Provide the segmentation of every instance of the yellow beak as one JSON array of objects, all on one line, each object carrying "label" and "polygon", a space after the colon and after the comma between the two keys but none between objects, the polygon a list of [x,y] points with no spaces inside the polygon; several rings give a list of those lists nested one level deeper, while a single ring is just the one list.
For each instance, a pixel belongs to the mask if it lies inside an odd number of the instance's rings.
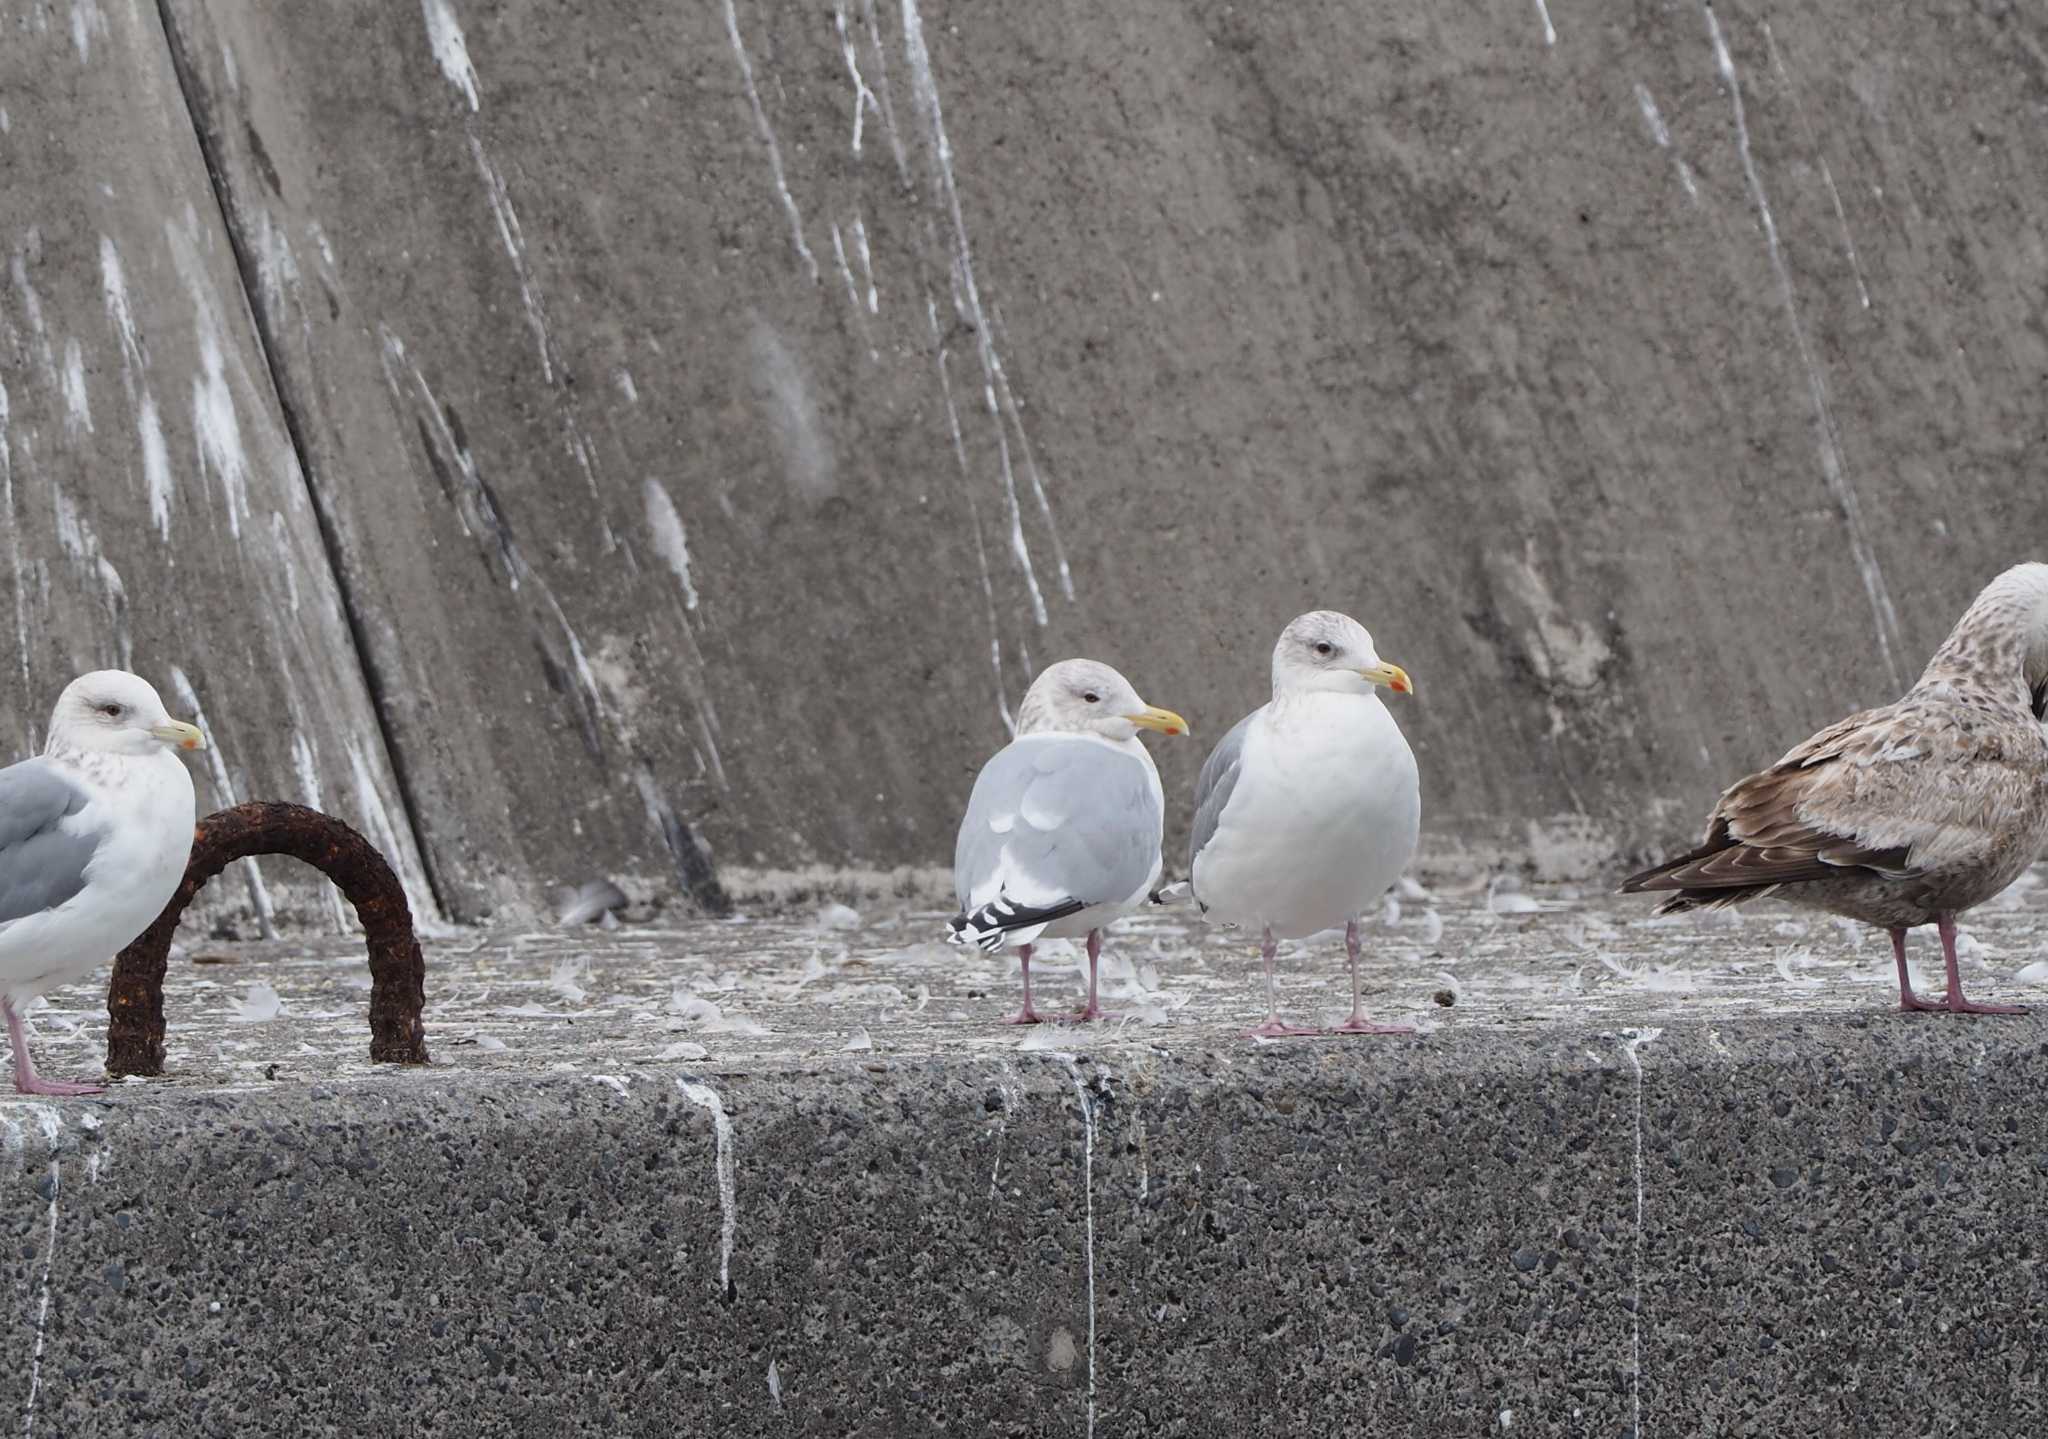
[{"label": "yellow beak", "polygon": [[1396,693],[1413,694],[1414,688],[1409,676],[1400,666],[1384,662],[1374,666],[1360,669],[1358,673],[1370,682],[1387,686]]},{"label": "yellow beak", "polygon": [[197,727],[181,721],[172,721],[151,728],[150,734],[165,744],[188,751],[204,749],[206,745],[205,737]]},{"label": "yellow beak", "polygon": [[1185,735],[1191,733],[1188,723],[1175,712],[1154,706],[1148,706],[1143,710],[1125,717],[1133,724],[1141,728],[1154,730],[1169,736]]}]

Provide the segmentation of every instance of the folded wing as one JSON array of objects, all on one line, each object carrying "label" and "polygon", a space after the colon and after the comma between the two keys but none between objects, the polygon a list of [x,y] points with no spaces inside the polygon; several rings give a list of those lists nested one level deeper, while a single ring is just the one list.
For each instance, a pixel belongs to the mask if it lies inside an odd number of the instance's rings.
[{"label": "folded wing", "polygon": [[1783,886],[1862,873],[1897,880],[1975,861],[1998,840],[2001,816],[2024,791],[2030,757],[2019,752],[2031,740],[1997,719],[1903,703],[1851,717],[1812,736],[1769,769],[1740,780],[1721,796],[1699,848],[1626,879],[1623,892],[1673,891],[1659,912],[1735,904]]},{"label": "folded wing", "polygon": [[1247,733],[1257,710],[1239,721],[1218,743],[1207,758],[1198,778],[1195,794],[1195,813],[1188,856],[1189,876],[1193,875],[1195,860],[1213,837],[1237,783]]},{"label": "folded wing", "polygon": [[61,827],[64,820],[82,810],[91,800],[87,792],[54,766],[34,758],[0,770],[0,926],[60,905],[84,889],[86,867],[97,845],[99,836]]},{"label": "folded wing", "polygon": [[990,760],[976,780],[956,843],[955,882],[962,913],[950,922],[954,941],[996,950],[1006,943],[1029,943],[1051,922],[1096,905],[1126,902],[1153,883],[1158,873],[1162,806],[1149,766],[1138,756],[1081,736],[1051,735],[1017,740]]}]

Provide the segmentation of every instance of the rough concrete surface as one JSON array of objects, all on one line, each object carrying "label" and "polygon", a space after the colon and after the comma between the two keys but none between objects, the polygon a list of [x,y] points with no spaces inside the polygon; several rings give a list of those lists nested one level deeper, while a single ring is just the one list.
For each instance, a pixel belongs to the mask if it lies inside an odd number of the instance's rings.
[{"label": "rough concrete surface", "polygon": [[[1118,932],[1106,974],[1117,1025],[1011,1031],[1012,965],[935,946],[936,912],[898,902],[784,920],[676,921],[742,868],[932,863],[1034,669],[1073,652],[1106,657],[1210,740],[1261,697],[1272,635],[1310,605],[1356,612],[1422,690],[1398,711],[1422,761],[1429,863],[1492,853],[1556,878],[1689,833],[1717,787],[1844,711],[1897,693],[1983,579],[2037,542],[2048,153],[2036,142],[2048,30],[2016,6],[1384,4],[541,3],[0,0],[0,582],[14,637],[0,726],[25,751],[62,680],[91,664],[131,664],[211,729],[214,799],[294,797],[349,818],[393,858],[423,915],[529,921],[555,885],[614,875],[642,902],[618,933],[501,927],[430,943],[429,1070],[371,1072],[348,938],[228,944],[237,908],[343,919],[301,870],[219,883],[172,976],[169,1078],[63,1106],[0,1100],[0,1222],[13,1317],[0,1374],[29,1434],[2039,1434],[2043,1022],[1896,1015],[1882,941],[1784,910],[1673,924],[1554,888],[1413,895],[1373,943],[1367,1001],[1414,1039],[1248,1043],[1260,1003],[1249,950],[1155,913]],[[2031,886],[1973,918],[1967,979],[1991,998],[2034,988],[2043,903]],[[81,985],[36,1016],[46,1069],[96,1063],[104,989]],[[1286,959],[1290,1013],[1342,1011],[1338,947]],[[1185,795],[1205,745],[1159,746],[1169,794]],[[1079,991],[1071,951],[1041,963],[1042,999]]]},{"label": "rough concrete surface", "polygon": [[[1368,1002],[1425,1028],[1415,1039],[1254,1043],[1234,1036],[1258,1011],[1247,947],[1160,913],[1118,932],[1106,977],[1123,1025],[1006,1030],[1015,964],[932,944],[937,912],[885,908],[796,919],[468,936],[430,954],[430,1070],[369,1072],[360,966],[342,941],[191,946],[171,972],[171,1078],[60,1106],[0,1102],[13,1325],[1,1379],[40,1434],[1488,1434],[2021,1435],[2041,1432],[2038,1183],[2048,1156],[2045,1023],[1895,1015],[1883,943],[1781,908],[1714,921],[1650,921],[1641,907],[1499,886],[1412,898],[1371,938]],[[2033,885],[1970,925],[1965,977],[1986,997],[2026,997],[2048,909]],[[38,1018],[40,1053],[52,1073],[87,1068],[102,1037],[94,988],[75,987]],[[1342,1010],[1341,948],[1288,951],[1285,1002],[1295,1014]],[[1078,997],[1078,973],[1051,952],[1040,966],[1044,1000]]]},{"label": "rough concrete surface", "polygon": [[[202,812],[251,797],[289,796],[339,814],[372,838],[406,882],[416,910],[435,912],[302,475],[280,419],[274,389],[153,5],[0,5],[0,163],[7,203],[0,235],[0,591],[0,763],[36,749],[61,686],[85,669],[135,668],[158,687],[172,713],[202,720],[215,746],[194,765]],[[299,866],[266,865],[262,894],[245,865],[208,902],[311,920],[328,914],[327,886]]]},{"label": "rough concrete surface", "polygon": [[[2048,503],[2029,462],[2039,436],[2048,159],[2032,139],[2048,31],[2026,7],[1694,4],[1549,12],[1540,3],[969,5],[922,0],[652,7],[469,0],[283,7],[217,0],[63,6],[7,5],[13,252],[43,235],[37,286],[52,343],[80,335],[101,377],[115,376],[94,229],[131,253],[173,459],[201,346],[174,253],[182,224],[219,237],[194,149],[209,162],[255,328],[224,298],[227,378],[251,434],[251,524],[240,548],[179,511],[173,537],[204,543],[171,577],[148,537],[132,456],[97,473],[91,503],[128,515],[116,557],[136,615],[154,607],[213,644],[249,606],[209,608],[208,583],[229,563],[277,569],[276,544],[300,552],[305,605],[337,585],[437,893],[458,917],[532,909],[547,886],[608,872],[699,886],[704,843],[723,864],[930,863],[1031,672],[1065,653],[1101,654],[1213,737],[1261,696],[1271,636],[1311,604],[1357,612],[1421,687],[1401,716],[1421,755],[1427,827],[1437,852],[1508,847],[1559,873],[1687,834],[1718,785],[1849,709],[1896,695],[1975,589],[2043,533]],[[219,708],[270,720],[228,735],[254,795],[299,795],[276,678],[254,663],[209,674]],[[10,452],[56,453],[63,424],[20,293],[9,294]],[[42,488],[17,481],[22,535],[60,587],[27,613],[83,651],[104,600],[89,578],[66,581]],[[337,560],[328,581],[291,505],[279,540],[252,496],[291,477],[302,466]],[[142,394],[109,378],[93,387],[96,444],[129,444]],[[1187,792],[1201,743],[1162,747],[1169,792]],[[31,691],[62,672],[53,643],[31,653]],[[294,664],[347,652],[325,632],[291,652]],[[225,297],[230,245],[200,246]]]}]

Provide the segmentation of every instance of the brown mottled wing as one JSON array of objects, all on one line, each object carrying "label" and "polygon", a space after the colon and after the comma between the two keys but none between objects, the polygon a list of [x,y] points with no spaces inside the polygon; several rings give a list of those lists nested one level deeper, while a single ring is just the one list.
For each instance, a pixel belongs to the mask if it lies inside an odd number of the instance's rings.
[{"label": "brown mottled wing", "polygon": [[1741,779],[1724,793],[1711,816],[1704,844],[1687,854],[1628,878],[1623,892],[1675,890],[1749,890],[1834,877],[1859,869],[1899,879],[1924,869],[1928,848],[1945,849],[1955,838],[1954,787],[1939,770],[1957,747],[1950,729],[1933,716],[1893,706],[1854,715],[1812,736],[1767,770]]}]

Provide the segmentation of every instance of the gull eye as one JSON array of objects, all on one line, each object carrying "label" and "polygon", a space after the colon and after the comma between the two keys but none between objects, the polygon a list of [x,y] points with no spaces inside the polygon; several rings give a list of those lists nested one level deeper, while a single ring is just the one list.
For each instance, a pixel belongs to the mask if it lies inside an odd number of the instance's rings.
[{"label": "gull eye", "polygon": [[1100,697],[1095,691],[1087,691],[1083,693],[1082,697],[1086,703],[1093,704],[1099,703]]},{"label": "gull eye", "polygon": [[1326,658],[1334,654],[1334,647],[1329,641],[1317,641],[1312,648],[1318,656]]},{"label": "gull eye", "polygon": [[97,712],[109,718],[118,719],[125,713],[124,708],[121,704],[109,702],[96,706]]}]

